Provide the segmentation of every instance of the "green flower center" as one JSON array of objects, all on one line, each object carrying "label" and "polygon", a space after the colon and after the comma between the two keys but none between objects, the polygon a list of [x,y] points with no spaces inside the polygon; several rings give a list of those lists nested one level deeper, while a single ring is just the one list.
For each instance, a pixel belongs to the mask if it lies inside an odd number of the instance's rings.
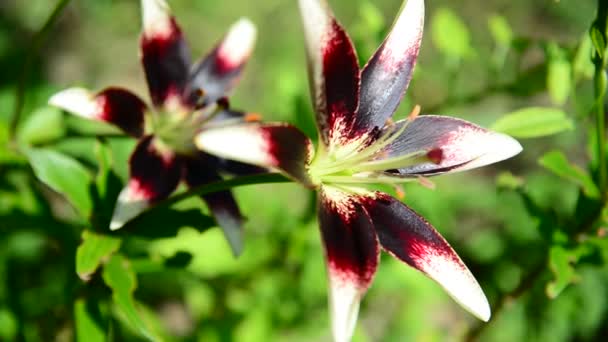
[{"label": "green flower center", "polygon": [[396,140],[405,130],[409,124],[414,118],[405,120],[401,125],[393,125],[391,129],[386,129],[384,133],[372,143],[368,145],[368,136],[363,137],[344,146],[328,148],[321,144],[314,158],[309,165],[309,175],[315,184],[335,185],[344,184],[369,183],[383,183],[392,184],[407,181],[407,179],[392,177],[386,174],[386,170],[396,169],[431,161],[427,151],[419,151],[403,155],[391,156],[386,148]]}]

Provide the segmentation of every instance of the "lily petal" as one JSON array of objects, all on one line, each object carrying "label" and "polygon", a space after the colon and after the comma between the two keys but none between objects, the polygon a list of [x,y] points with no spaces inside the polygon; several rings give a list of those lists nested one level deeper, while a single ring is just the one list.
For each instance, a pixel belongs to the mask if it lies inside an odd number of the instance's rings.
[{"label": "lily petal", "polygon": [[[242,227],[244,219],[232,194],[230,191],[223,191],[201,196],[214,216],[218,224],[222,229],[231,248],[235,256],[241,255],[243,247],[243,231]],[[194,158],[184,158],[185,164],[185,180],[189,187],[195,187],[217,181],[221,180],[220,176],[215,170],[215,164],[219,159],[201,152]]]},{"label": "lily petal", "polygon": [[360,106],[357,117],[357,127],[368,130],[377,127],[383,127],[387,119],[393,115],[407,89],[412,76],[421,43],[424,23],[424,0],[408,0],[395,22],[389,35],[371,58],[362,71]]},{"label": "lily petal", "polygon": [[425,274],[444,288],[450,296],[468,311],[483,321],[488,321],[491,315],[489,305],[483,292],[476,280],[462,261],[446,241],[427,221],[401,202],[386,194],[377,192],[374,197],[370,197],[364,202],[364,206],[370,216],[382,247],[393,256]]},{"label": "lily petal", "polygon": [[349,37],[342,27],[336,20],[325,0],[300,0],[299,3],[305,34],[311,89],[321,140],[327,145],[335,145],[342,144],[360,136],[365,132],[354,132],[353,127],[355,115],[359,100],[360,73],[356,53]]},{"label": "lily petal", "polygon": [[319,196],[319,220],[325,251],[330,289],[329,295],[332,325],[332,331],[336,342],[350,341],[357,321],[360,300],[369,287],[377,268],[379,255],[378,241],[369,217],[364,209],[358,201],[359,196],[346,193],[332,187],[323,186]]},{"label": "lily petal", "polygon": [[309,139],[299,130],[295,127],[287,124],[265,124],[252,123],[214,128],[204,130],[195,137],[195,144],[200,150],[220,157],[278,170],[297,181],[307,186],[312,186],[306,168],[311,152],[311,144]]},{"label": "lily petal", "polygon": [[[429,162],[408,166],[394,171],[400,176],[436,175],[448,172],[462,171],[498,162],[517,155],[522,149],[521,145],[514,139],[507,135],[488,130],[466,121],[445,116],[425,115],[412,120],[403,132],[397,139],[378,154],[382,159],[402,156],[418,152],[425,152],[429,158]],[[403,120],[396,123],[400,128],[407,121]]]},{"label": "lily petal", "polygon": [[110,225],[110,230],[116,230],[120,228],[126,223],[137,216],[155,202],[167,198],[176,188],[181,177],[182,167],[181,163],[172,152],[158,146],[152,136],[146,136],[139,142],[130,158],[130,178],[127,185],[119,195]]},{"label": "lily petal", "polygon": [[[193,97],[198,91],[202,90],[204,95],[203,103],[211,103],[228,94],[238,80],[255,44],[256,36],[256,29],[253,23],[248,19],[242,18],[234,24],[233,24],[228,33],[213,51],[195,66],[190,75],[189,87]],[[198,98],[195,102],[201,102]]]},{"label": "lily petal", "polygon": [[142,56],[142,61],[151,97],[155,106],[159,107],[163,106],[170,110],[176,110],[185,104],[182,98],[188,78],[190,65],[190,53],[181,31],[175,20],[171,15],[169,7],[164,0],[141,0],[143,27],[143,31],[140,44]]},{"label": "lily petal", "polygon": [[146,110],[146,105],[139,97],[127,90],[119,88],[108,88],[96,94],[82,88],[70,88],[53,95],[49,100],[49,104],[60,108],[71,113],[88,119],[104,121],[115,125],[131,136],[140,137],[144,131],[144,113]]}]

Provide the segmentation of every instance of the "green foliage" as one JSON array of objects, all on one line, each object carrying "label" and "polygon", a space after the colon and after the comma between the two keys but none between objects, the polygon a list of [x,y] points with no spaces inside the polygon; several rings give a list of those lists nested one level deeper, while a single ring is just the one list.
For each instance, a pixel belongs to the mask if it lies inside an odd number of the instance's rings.
[{"label": "green foliage", "polygon": [[77,161],[69,156],[47,148],[26,148],[24,151],[32,167],[37,178],[43,183],[64,196],[77,210],[82,217],[87,217],[91,214],[92,202],[89,192],[91,181],[90,173]]},{"label": "green foliage", "polygon": [[121,240],[115,237],[99,234],[91,231],[85,230],[82,237],[83,241],[76,251],[76,272],[81,279],[89,281],[91,276],[101,264],[102,262],[106,261],[120,248]]},{"label": "green foliage", "polygon": [[579,167],[570,163],[562,151],[552,151],[543,155],[539,160],[539,164],[556,175],[572,182],[580,186],[585,195],[591,198],[600,198],[600,192],[590,175]]},{"label": "green foliage", "polygon": [[133,294],[137,286],[136,276],[128,260],[119,254],[113,254],[105,265],[103,271],[103,278],[107,286],[112,289],[112,295],[114,303],[125,317],[127,322],[131,328],[149,340],[153,341],[158,340],[151,332],[138,310]]},{"label": "green foliage", "polygon": [[519,138],[532,138],[546,136],[556,134],[565,131],[573,129],[574,125],[571,119],[569,119],[563,111],[559,109],[543,107],[529,107],[509,113],[503,116],[491,126],[492,129]]},{"label": "green foliage", "polygon": [[474,50],[471,45],[470,33],[466,25],[458,15],[448,8],[439,8],[434,14],[431,28],[433,41],[435,45],[447,58],[456,60],[469,58],[475,54]]}]

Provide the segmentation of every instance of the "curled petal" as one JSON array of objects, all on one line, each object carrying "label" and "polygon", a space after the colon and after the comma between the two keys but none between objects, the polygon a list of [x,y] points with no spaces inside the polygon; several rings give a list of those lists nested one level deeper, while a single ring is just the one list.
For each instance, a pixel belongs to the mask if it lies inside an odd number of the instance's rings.
[{"label": "curled petal", "polygon": [[[189,86],[191,93],[190,97],[198,95],[196,93],[202,90],[204,98],[202,102],[204,104],[213,102],[228,94],[238,80],[255,44],[256,36],[256,29],[253,23],[248,19],[242,18],[234,24],[233,24],[228,33],[213,51],[194,67],[190,75],[190,81]],[[201,102],[201,99],[192,99],[197,103]]]},{"label": "curled petal", "polygon": [[[379,158],[386,159],[422,152],[426,153],[428,162],[421,163],[397,169],[391,172],[403,176],[433,175],[470,169],[490,164],[510,158],[519,153],[522,149],[521,145],[514,139],[504,134],[491,131],[478,126],[466,121],[445,116],[423,115],[411,121],[403,132],[397,139],[378,154]],[[396,122],[398,126],[405,125],[407,121]]]},{"label": "curled petal", "polygon": [[130,178],[127,185],[119,195],[110,225],[110,229],[117,230],[130,220],[134,218],[155,202],[167,198],[176,188],[181,177],[182,165],[173,152],[167,150],[157,144],[152,136],[146,136],[138,144],[130,159]]},{"label": "curled petal", "polygon": [[195,144],[200,150],[220,157],[278,170],[283,172],[288,176],[308,186],[312,186],[306,167],[310,154],[311,144],[309,139],[299,130],[295,127],[287,124],[263,124],[251,123],[207,129],[198,134],[195,139]]},{"label": "curled petal", "polygon": [[[243,234],[242,227],[244,219],[241,214],[235,199],[230,191],[221,191],[202,196],[216,220],[218,224],[222,229],[233,252],[237,257],[242,252],[243,246]],[[184,173],[186,182],[189,187],[195,187],[217,181],[221,180],[220,176],[216,171],[218,159],[204,153],[200,153],[195,157],[184,157],[185,166]]]},{"label": "curled petal", "polygon": [[144,113],[146,110],[146,105],[139,97],[127,90],[119,88],[108,88],[96,94],[93,94],[87,90],[82,88],[71,88],[62,91],[52,96],[49,100],[49,104],[58,107],[71,113],[88,119],[104,121],[115,125],[131,136],[140,137],[144,131]]},{"label": "curled petal", "polygon": [[371,58],[362,72],[360,105],[357,116],[357,127],[370,130],[374,127],[382,128],[387,120],[393,115],[407,89],[412,76],[421,43],[424,23],[424,0],[407,0],[407,3],[396,20],[390,33],[386,39]]},{"label": "curled petal", "polygon": [[369,217],[364,209],[358,201],[358,195],[348,194],[332,187],[324,186],[319,196],[319,222],[325,250],[330,288],[329,296],[332,324],[332,330],[335,341],[350,341],[356,324],[360,300],[369,287],[377,268],[379,253],[378,241]]},{"label": "curled petal", "polygon": [[325,0],[300,0],[299,3],[304,29],[312,95],[317,119],[317,123],[322,141],[327,145],[333,145],[342,144],[360,136],[364,132],[352,130],[359,101],[359,91],[360,73],[357,56],[349,37],[341,26],[335,19]]},{"label": "curled petal", "polygon": [[176,106],[183,106],[186,101],[182,99],[188,77],[190,65],[190,53],[181,31],[175,20],[171,15],[167,3],[163,0],[141,0],[142,10],[143,30],[140,44],[142,56],[142,61],[151,97],[154,105],[169,107],[166,109],[177,110]]},{"label": "curled petal", "polygon": [[422,272],[442,286],[448,294],[468,311],[483,321],[488,321],[491,316],[489,304],[478,283],[459,257],[445,240],[427,221],[401,202],[386,194],[376,193],[374,197],[369,197],[363,204],[369,215],[376,230],[380,244],[390,254],[414,268]]}]

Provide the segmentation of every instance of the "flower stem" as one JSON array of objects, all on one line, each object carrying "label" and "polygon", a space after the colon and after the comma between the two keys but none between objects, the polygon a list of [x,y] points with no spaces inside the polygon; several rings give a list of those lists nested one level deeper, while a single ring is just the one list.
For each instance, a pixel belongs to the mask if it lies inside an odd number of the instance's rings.
[{"label": "flower stem", "polygon": [[258,184],[277,183],[283,183],[292,182],[291,180],[278,173],[265,173],[260,174],[236,177],[231,179],[214,182],[202,185],[203,186],[196,187],[160,202],[150,209],[152,210],[159,207],[168,207],[178,202],[194,196],[199,196],[211,193],[227,190],[236,187]]},{"label": "flower stem", "polygon": [[604,103],[607,85],[606,73],[605,70],[607,62],[607,57],[608,49],[606,48],[608,43],[607,25],[608,13],[608,1],[604,0],[598,0],[598,5],[597,16],[591,27],[590,34],[596,49],[593,58],[593,62],[595,67],[594,82],[594,86],[596,102],[595,101],[597,155],[598,161],[598,183],[602,196],[603,201],[606,201],[607,191],[607,180],[608,174],[606,155],[606,135],[605,118]]},{"label": "flower stem", "polygon": [[24,105],[25,99],[25,89],[31,66],[48,32],[70,1],[71,0],[59,0],[53,11],[41,28],[37,31],[32,40],[30,51],[26,55],[19,81],[16,87],[14,107],[9,128],[9,139],[11,142],[15,142],[17,128]]}]

